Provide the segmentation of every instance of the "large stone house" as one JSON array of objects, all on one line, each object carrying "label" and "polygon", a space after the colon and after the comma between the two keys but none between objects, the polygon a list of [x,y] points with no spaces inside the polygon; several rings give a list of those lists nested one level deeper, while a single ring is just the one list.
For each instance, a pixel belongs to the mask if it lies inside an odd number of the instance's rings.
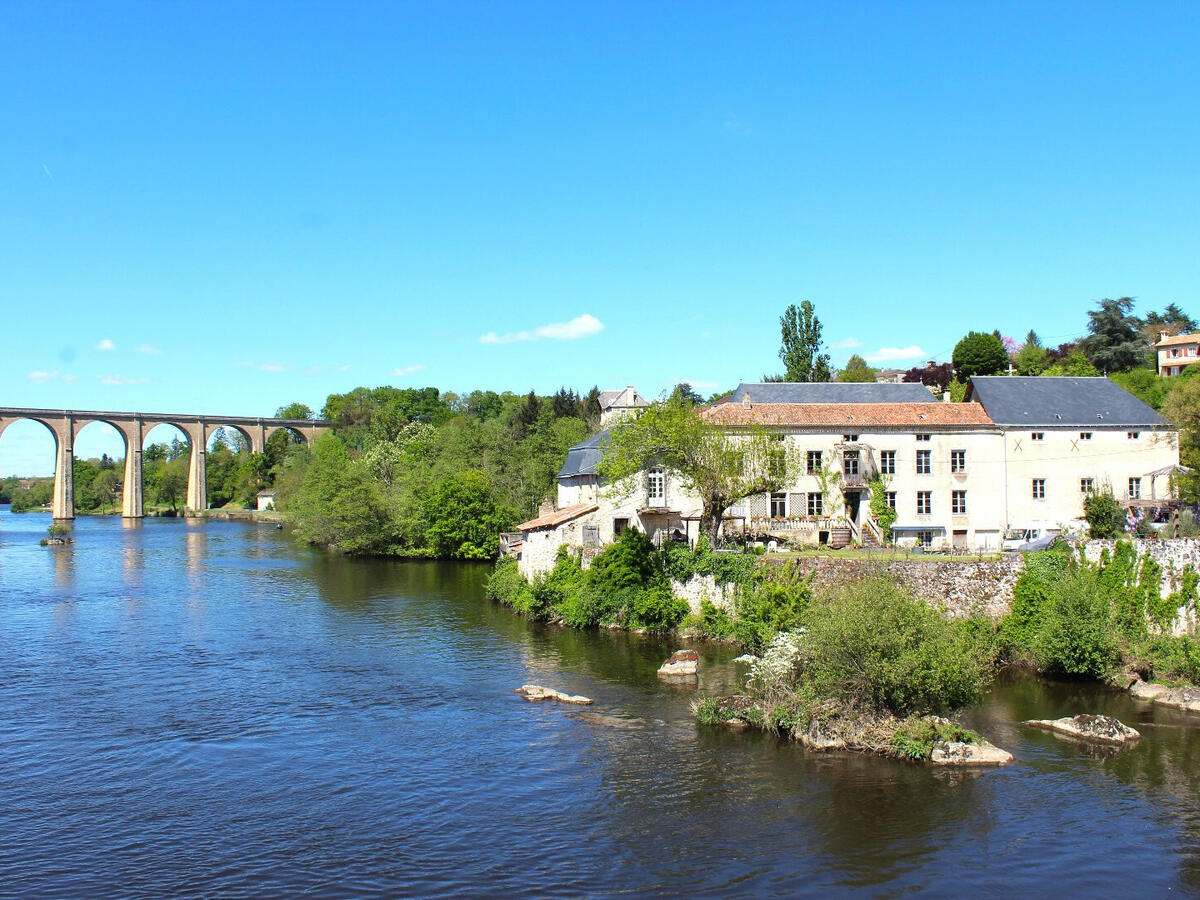
[{"label": "large stone house", "polygon": [[[1082,519],[1084,498],[1092,491],[1109,489],[1128,506],[1147,506],[1166,499],[1179,458],[1177,433],[1153,410],[1106,378],[1002,377],[973,378],[966,403],[939,402],[920,384],[807,384],[785,383],[741,384],[729,399],[707,408],[703,414],[712,423],[733,432],[753,427],[766,429],[788,445],[795,470],[785,490],[746,498],[727,510],[724,529],[815,545],[829,541],[836,532],[868,545],[882,538],[870,510],[870,482],[882,478],[887,501],[897,512],[893,538],[899,545],[994,550],[1009,528],[1068,527]],[[558,477],[556,510],[519,526],[521,569],[529,576],[550,568],[560,545],[583,548],[604,546],[626,528],[638,528],[657,541],[698,537],[701,505],[672,471],[653,469],[620,485],[603,485],[596,470],[609,432],[603,431],[570,449]]]}]

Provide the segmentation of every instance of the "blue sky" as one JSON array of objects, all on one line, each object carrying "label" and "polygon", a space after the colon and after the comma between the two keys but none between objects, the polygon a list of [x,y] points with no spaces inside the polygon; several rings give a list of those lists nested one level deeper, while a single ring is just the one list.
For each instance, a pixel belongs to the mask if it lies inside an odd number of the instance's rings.
[{"label": "blue sky", "polygon": [[[1080,335],[1094,299],[1133,294],[1143,311],[1173,302],[1200,314],[1200,54],[1200,7],[1194,4],[416,4],[77,4],[9,3],[0,35],[0,298],[5,313],[0,405],[266,415],[293,399],[319,408],[328,393],[383,384],[524,391],[635,385],[650,395],[684,378],[708,391],[778,370],[778,315],[804,298],[815,304],[836,364],[854,351],[899,368],[948,353],[968,328],[1022,335],[1033,326],[1051,343]],[[0,440],[0,473],[49,471],[49,438],[22,424]],[[100,452],[101,429],[88,428],[76,452]]]}]

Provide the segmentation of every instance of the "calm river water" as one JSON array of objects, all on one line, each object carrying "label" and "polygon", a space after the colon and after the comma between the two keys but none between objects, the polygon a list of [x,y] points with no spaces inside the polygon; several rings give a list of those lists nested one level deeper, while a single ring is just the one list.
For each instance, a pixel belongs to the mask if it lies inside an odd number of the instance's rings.
[{"label": "calm river water", "polygon": [[[660,684],[654,669],[674,647],[658,639],[531,625],[482,599],[485,566],[346,560],[313,553],[270,527],[234,523],[80,518],[72,547],[39,547],[49,517],[5,510],[0,515],[0,894],[65,896],[199,894],[214,896],[641,893],[731,895],[906,892],[1116,896],[1200,892],[1200,718],[1153,710],[1114,692],[1020,681],[1000,685],[967,720],[1017,757],[1008,768],[960,775],[856,756],[813,756],[773,737],[697,727],[688,715],[693,692]],[[1114,713],[1146,734],[1139,746],[1119,754],[1097,753],[1015,725],[1020,719],[1086,712]],[[702,649],[702,691],[730,690],[738,680],[728,649]],[[595,697],[591,708],[528,703],[511,692],[529,681]]]}]

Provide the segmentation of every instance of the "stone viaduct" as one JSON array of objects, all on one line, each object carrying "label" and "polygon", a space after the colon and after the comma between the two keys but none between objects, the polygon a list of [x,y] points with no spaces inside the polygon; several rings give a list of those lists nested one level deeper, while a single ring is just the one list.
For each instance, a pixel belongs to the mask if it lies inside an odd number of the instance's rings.
[{"label": "stone viaduct", "polygon": [[190,460],[185,509],[194,512],[207,507],[206,468],[206,451],[208,440],[218,427],[230,428],[242,433],[253,452],[262,452],[269,436],[282,429],[296,433],[309,443],[331,427],[331,423],[319,420],[186,415],[150,413],[9,408],[0,407],[0,436],[12,422],[24,419],[39,422],[51,432],[56,442],[55,478],[52,508],[54,519],[74,519],[73,450],[75,435],[84,426],[93,422],[105,422],[123,436],[125,448],[122,513],[126,518],[141,518],[144,514],[142,453],[145,434],[159,424],[172,424],[186,435],[190,448]]}]

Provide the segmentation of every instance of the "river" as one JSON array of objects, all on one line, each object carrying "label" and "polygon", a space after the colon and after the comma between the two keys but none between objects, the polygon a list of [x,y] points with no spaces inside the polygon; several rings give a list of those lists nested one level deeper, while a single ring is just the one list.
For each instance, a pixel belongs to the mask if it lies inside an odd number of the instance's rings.
[{"label": "river", "polygon": [[[1200,717],[1158,710],[1096,687],[1006,680],[964,719],[1017,758],[1009,767],[968,774],[852,755],[818,756],[771,736],[698,727],[688,711],[695,692],[661,684],[654,671],[674,646],[660,639],[530,624],[483,599],[483,565],[353,560],[312,552],[271,527],[237,522],[79,518],[70,547],[41,548],[47,515],[0,513],[0,892],[7,896],[272,896],[660,894],[733,895],[907,892],[1118,896],[1200,891]],[[1112,713],[1145,733],[1139,745],[1120,753],[1097,752],[1015,724],[1023,718]],[[704,647],[700,691],[732,691],[739,677],[728,648]],[[528,681],[594,697],[590,708],[528,703],[512,692]]]}]

